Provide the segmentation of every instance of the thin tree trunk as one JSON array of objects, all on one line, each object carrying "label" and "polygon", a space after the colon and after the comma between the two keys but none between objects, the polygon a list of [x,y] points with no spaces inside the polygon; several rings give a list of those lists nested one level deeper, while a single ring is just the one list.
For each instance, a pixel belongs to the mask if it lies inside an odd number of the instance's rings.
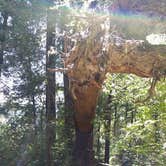
[{"label": "thin tree trunk", "polygon": [[101,152],[100,143],[100,118],[99,121],[96,123],[98,123],[98,127],[97,132],[98,133],[97,136],[97,153],[96,151],[97,154],[97,158],[99,162],[100,158],[100,150]]},{"label": "thin tree trunk", "polygon": [[111,117],[111,110],[112,98],[111,93],[108,97],[107,102],[107,104],[105,112],[105,155],[104,162],[108,164],[109,164],[110,150],[110,133]]},{"label": "thin tree trunk", "polygon": [[109,164],[110,150],[110,129],[111,119],[107,119],[105,123],[106,123],[106,127],[107,126],[105,130],[106,130],[105,133],[105,155],[104,162],[108,164]]},{"label": "thin tree trunk", "polygon": [[[45,159],[44,161],[45,157],[45,149],[46,151],[45,147],[47,147],[42,145],[45,145],[45,133],[43,125],[44,127],[44,119],[45,115],[44,113],[45,109],[45,105],[44,104],[40,110],[40,113],[39,118],[40,116],[39,125],[39,130],[38,128],[39,132],[39,134],[40,140],[41,138],[39,149],[40,147],[40,151],[39,160],[41,164],[42,162],[41,166],[44,162],[45,164]],[[40,103],[44,103],[41,96],[40,96],[39,100],[40,98]]]},{"label": "thin tree trunk", "polygon": [[114,117],[114,131],[113,129],[114,133],[115,138],[117,135],[117,118],[118,120],[117,113],[117,106],[115,104]]},{"label": "thin tree trunk", "polygon": [[125,110],[125,122],[127,126],[128,120],[128,113],[129,109],[128,111],[129,107],[128,103],[126,103]]},{"label": "thin tree trunk", "polygon": [[55,31],[55,27],[51,20],[50,19],[50,12],[48,9],[47,14],[47,34],[46,49],[47,53],[46,62],[46,100],[46,165],[49,166],[53,166],[53,156],[52,147],[54,143],[55,135],[55,121],[56,117],[55,102],[55,73],[53,73],[49,72],[48,68],[53,68],[55,67],[55,63],[54,54],[51,53],[52,49],[52,48],[54,45],[54,36],[53,32]]},{"label": "thin tree trunk", "polygon": [[39,156],[38,157],[39,153],[38,155],[39,150],[38,152],[37,136],[38,132],[37,131],[37,118],[36,107],[35,96],[36,95],[32,94],[32,103],[33,117],[33,124],[34,128],[33,135],[34,139],[33,137],[34,148],[34,152],[35,156],[34,156],[36,160],[37,160]]},{"label": "thin tree trunk", "polygon": [[8,14],[6,12],[2,12],[1,14],[3,18],[3,22],[1,26],[3,27],[1,28],[0,29],[0,77],[1,75],[2,67],[4,59],[4,51],[5,47],[6,33],[7,26]]},{"label": "thin tree trunk", "polygon": [[37,126],[36,121],[37,117],[36,112],[36,105],[35,100],[35,96],[33,93],[32,98],[32,102],[33,106],[32,104],[33,109],[32,107],[33,111],[33,119],[34,131],[34,135],[36,138],[37,134]]}]

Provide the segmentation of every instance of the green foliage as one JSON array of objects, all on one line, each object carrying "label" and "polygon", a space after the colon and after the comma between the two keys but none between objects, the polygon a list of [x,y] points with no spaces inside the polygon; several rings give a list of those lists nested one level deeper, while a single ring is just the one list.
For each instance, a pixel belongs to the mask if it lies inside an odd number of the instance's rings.
[{"label": "green foliage", "polygon": [[110,149],[110,163],[113,165],[119,165],[123,164],[134,165],[159,165],[164,166],[165,160],[166,122],[165,110],[166,110],[165,98],[166,93],[165,88],[166,88],[164,79],[157,84],[156,91],[156,95],[145,103],[140,104],[136,104],[135,101],[139,98],[141,98],[146,95],[149,85],[149,81],[132,75],[123,75],[113,75],[109,76],[105,84],[103,93],[99,100],[99,104],[97,108],[97,120],[95,126],[97,127],[100,122],[100,133],[95,133],[100,140],[98,146],[100,146],[100,161],[104,156],[104,142],[105,136],[103,136],[105,119],[104,118],[104,111],[107,106],[105,102],[108,94],[112,94],[113,98],[110,104],[111,123],[110,130],[110,142],[111,140]]}]

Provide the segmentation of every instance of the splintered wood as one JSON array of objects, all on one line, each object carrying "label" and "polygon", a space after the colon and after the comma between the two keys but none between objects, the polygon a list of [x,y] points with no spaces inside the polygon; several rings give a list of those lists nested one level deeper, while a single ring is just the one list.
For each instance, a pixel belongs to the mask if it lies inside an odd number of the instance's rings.
[{"label": "splintered wood", "polygon": [[67,57],[65,61],[65,68],[67,68],[66,72],[69,78],[69,88],[71,95],[73,99],[75,115],[75,121],[78,128],[82,131],[90,131],[93,125],[92,124],[95,114],[95,110],[100,90],[105,79],[107,73],[130,73],[135,74],[142,77],[153,77],[158,79],[161,77],[166,75],[166,56],[160,56],[166,53],[166,46],[153,46],[141,40],[125,40],[120,37],[115,36],[111,35],[109,39],[105,41],[105,31],[101,27],[101,22],[97,24],[97,21],[96,24],[89,28],[88,29],[88,37],[82,37],[73,49],[69,52]]},{"label": "splintered wood", "polygon": [[[166,53],[166,46],[153,46],[147,43],[142,40],[126,40],[119,37],[110,35],[110,39],[105,44],[105,35],[106,31],[102,29],[103,25],[100,18],[99,22],[93,20],[88,30],[88,36],[81,39],[71,51],[65,62],[66,66],[64,67],[68,68],[67,73],[70,79],[71,87],[75,87],[79,86],[79,88],[89,86],[89,84],[93,82],[93,84],[95,87],[100,89],[103,82],[107,73],[132,73],[142,77],[154,77],[154,71],[161,71],[156,73],[160,74],[160,76],[165,75],[166,67],[166,60],[165,56],[160,56]],[[74,100],[77,97],[74,95]],[[75,90],[72,90],[73,94]]]}]

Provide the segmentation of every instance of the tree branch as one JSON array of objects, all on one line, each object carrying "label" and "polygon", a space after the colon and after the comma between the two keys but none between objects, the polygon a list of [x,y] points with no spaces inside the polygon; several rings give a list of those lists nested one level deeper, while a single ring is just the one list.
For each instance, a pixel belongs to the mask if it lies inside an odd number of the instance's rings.
[{"label": "tree branch", "polygon": [[153,46],[149,44],[144,43],[142,44],[134,42],[133,42],[126,45],[122,44],[119,46],[114,45],[114,47],[111,43],[109,46],[108,57],[108,65],[107,71],[111,73],[130,73],[135,74],[142,77],[158,77],[165,76],[166,74],[166,57],[162,53],[166,54],[166,46]]}]

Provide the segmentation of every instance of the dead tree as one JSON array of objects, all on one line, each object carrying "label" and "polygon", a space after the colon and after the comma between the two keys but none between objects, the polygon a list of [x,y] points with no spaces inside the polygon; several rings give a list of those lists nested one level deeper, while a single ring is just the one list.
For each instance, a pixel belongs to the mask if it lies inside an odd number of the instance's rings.
[{"label": "dead tree", "polygon": [[[92,19],[88,18],[82,18],[88,20],[90,25],[86,31],[86,37],[79,38],[79,40],[71,52],[67,54],[67,58],[65,58],[65,66],[64,71],[67,75],[69,79],[69,91],[72,97],[73,101],[73,107],[75,115],[74,119],[75,123],[76,135],[75,148],[74,155],[78,166],[94,166],[93,147],[93,122],[95,115],[95,111],[98,99],[99,93],[101,89],[107,73],[123,73],[134,74],[141,77],[154,78],[157,80],[166,75],[166,56],[162,56],[166,54],[166,48],[164,45],[160,46],[154,46],[144,41],[136,40],[128,40],[118,37],[107,32],[103,27],[102,21],[107,19],[105,18],[93,17]],[[129,8],[126,5],[131,5],[128,0],[127,3],[123,3],[121,7],[125,4],[125,9]],[[147,12],[146,3],[142,9]],[[137,10],[140,6],[135,3]],[[54,69],[56,70],[51,71],[58,71],[58,69]],[[152,88],[153,91],[153,85]]]},{"label": "dead tree", "polygon": [[75,151],[76,157],[80,166],[90,166],[94,165],[93,156],[93,120],[95,116],[95,110],[97,103],[98,98],[102,85],[107,73],[131,73],[137,75],[141,77],[154,77],[158,79],[166,74],[166,57],[160,55],[160,52],[166,52],[166,46],[153,46],[145,42],[134,40],[125,40],[121,38],[115,39],[110,42],[106,43],[103,38],[104,32],[98,26],[98,29],[92,29],[89,35],[86,39],[82,39],[74,48],[71,52],[69,56],[66,60],[66,65],[71,67],[67,72],[70,82],[70,92],[72,96],[74,105],[75,118],[76,134],[76,144]]}]

